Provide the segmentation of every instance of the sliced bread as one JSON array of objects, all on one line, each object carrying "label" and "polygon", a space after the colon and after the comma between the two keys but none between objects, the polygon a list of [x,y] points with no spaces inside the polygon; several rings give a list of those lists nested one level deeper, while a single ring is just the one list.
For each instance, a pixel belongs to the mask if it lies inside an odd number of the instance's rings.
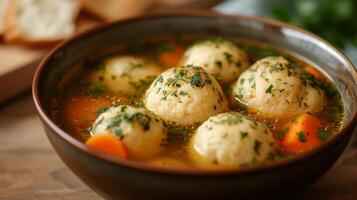
[{"label": "sliced bread", "polygon": [[153,2],[157,1],[155,0],[81,0],[84,9],[90,13],[106,21],[112,21],[126,18],[135,16],[139,14],[141,14],[151,6]]},{"label": "sliced bread", "polygon": [[75,32],[75,19],[77,18],[80,7],[80,4],[75,0],[10,0],[8,3],[4,19],[4,38],[6,42],[36,44],[52,44],[69,37]]},{"label": "sliced bread", "polygon": [[4,25],[3,21],[4,15],[7,5],[8,0],[0,0],[0,35],[2,35],[4,30]]}]

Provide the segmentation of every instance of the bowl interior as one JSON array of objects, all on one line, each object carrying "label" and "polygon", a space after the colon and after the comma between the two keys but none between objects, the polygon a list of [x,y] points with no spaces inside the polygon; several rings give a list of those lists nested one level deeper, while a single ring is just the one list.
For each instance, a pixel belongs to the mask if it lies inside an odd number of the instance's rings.
[{"label": "bowl interior", "polygon": [[98,52],[124,43],[133,42],[137,39],[147,38],[161,36],[169,36],[185,34],[192,34],[220,36],[234,40],[241,39],[245,39],[261,41],[270,45],[293,53],[303,59],[313,63],[324,71],[336,85],[343,98],[345,108],[344,119],[344,129],[356,118],[357,102],[357,77],[356,72],[351,63],[342,54],[329,44],[316,36],[292,26],[277,22],[260,18],[240,16],[229,16],[209,14],[191,14],[179,14],[157,15],[128,20],[111,24],[100,29],[83,34],[58,47],[42,64],[35,77],[35,81],[38,88],[34,88],[38,93],[39,102],[44,109],[47,117],[51,118],[50,114],[53,95],[57,88],[58,84],[67,72],[92,52]]}]

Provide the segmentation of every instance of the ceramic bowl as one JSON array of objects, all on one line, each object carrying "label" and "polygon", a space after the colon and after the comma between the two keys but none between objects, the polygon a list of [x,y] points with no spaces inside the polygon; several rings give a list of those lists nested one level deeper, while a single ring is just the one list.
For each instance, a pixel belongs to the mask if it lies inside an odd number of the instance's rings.
[{"label": "ceramic bowl", "polygon": [[[60,157],[73,172],[84,182],[104,197],[110,199],[218,199],[237,199],[247,197],[252,198],[290,195],[295,194],[322,176],[336,161],[342,153],[356,129],[357,93],[357,77],[356,70],[348,59],[337,49],[319,37],[299,28],[279,22],[257,17],[239,16],[231,16],[196,10],[197,11],[182,11],[178,13],[157,14],[120,21],[105,26],[79,35],[57,46],[43,61],[38,68],[34,78],[33,87],[34,101],[50,142]],[[260,41],[290,52],[319,66],[336,85],[343,98],[345,109],[342,132],[322,146],[310,152],[292,159],[275,162],[268,165],[221,171],[216,171],[193,169],[159,168],[132,161],[120,160],[88,148],[82,143],[61,129],[55,122],[50,113],[53,94],[64,75],[80,61],[92,52],[113,47],[129,41],[135,41],[141,38],[178,35],[179,34],[198,34],[220,36],[233,39],[242,38]]]}]

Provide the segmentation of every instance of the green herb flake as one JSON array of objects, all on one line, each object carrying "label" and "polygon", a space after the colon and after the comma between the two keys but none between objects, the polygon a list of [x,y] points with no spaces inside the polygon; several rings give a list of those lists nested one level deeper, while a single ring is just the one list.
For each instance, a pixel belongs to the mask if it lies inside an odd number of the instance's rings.
[{"label": "green herb flake", "polygon": [[265,93],[270,93],[271,94],[272,93],[273,85],[270,85],[265,91]]},{"label": "green herb flake", "polygon": [[188,95],[188,93],[184,91],[180,91],[179,94],[180,96],[184,96]]},{"label": "green herb flake", "polygon": [[236,63],[235,61],[235,66],[239,68],[242,66],[241,61],[237,61]]},{"label": "green herb flake", "polygon": [[96,110],[96,114],[98,115],[103,113],[107,111],[110,107],[108,106],[104,106]]},{"label": "green herb flake", "polygon": [[108,88],[106,85],[98,83],[92,83],[90,86],[90,90],[91,94],[96,95],[100,95],[106,92]]},{"label": "green herb flake", "polygon": [[298,116],[296,117],[292,120],[293,125],[294,124],[296,124],[299,118],[299,116]]},{"label": "green herb flake", "polygon": [[321,140],[325,142],[326,141],[327,141],[329,137],[329,133],[328,132],[321,129],[319,129],[317,135],[318,133],[318,136]]},{"label": "green herb flake", "polygon": [[260,153],[260,148],[262,144],[263,143],[258,140],[255,140],[254,146],[254,150],[257,155],[261,154]]},{"label": "green herb flake", "polygon": [[305,143],[307,140],[307,138],[304,132],[302,131],[298,133],[298,138],[300,142]]},{"label": "green herb flake", "polygon": [[191,77],[190,82],[191,86],[194,87],[203,88],[205,84],[204,84],[203,80],[202,80],[199,72],[195,72],[195,74]]},{"label": "green herb flake", "polygon": [[119,127],[115,127],[114,129],[114,133],[118,138],[123,139],[124,136],[120,128]]},{"label": "green herb flake", "polygon": [[227,62],[231,64],[233,62],[232,58],[232,54],[228,53],[229,52],[224,52],[224,55],[227,61]]},{"label": "green herb flake", "polygon": [[116,114],[111,120],[108,126],[108,128],[112,128],[115,129],[123,122],[130,123],[135,121],[136,122],[141,125],[144,131],[146,131],[150,129],[150,127],[151,117],[141,112],[137,112],[130,114],[125,112],[124,108],[126,108],[127,107],[123,107],[121,111]]},{"label": "green herb flake", "polygon": [[268,163],[278,160],[285,158],[286,156],[283,151],[279,150],[278,150],[274,153],[270,153],[267,158],[267,161]]},{"label": "green herb flake", "polygon": [[218,60],[216,60],[215,63],[221,70],[222,68],[222,62]]},{"label": "green herb flake", "polygon": [[191,127],[178,126],[167,123],[164,123],[164,126],[168,128],[167,136],[161,143],[160,145],[164,147],[169,147],[173,145],[178,142],[179,143],[183,143],[187,142],[190,138],[193,132]]},{"label": "green herb flake", "polygon": [[241,140],[242,140],[248,136],[248,132],[246,132],[240,131],[240,136]]},{"label": "green herb flake", "polygon": [[316,86],[320,88],[325,91],[328,95],[333,96],[335,96],[338,92],[330,83],[324,82],[316,79],[310,74],[306,72],[304,72],[301,78],[302,79],[308,82],[313,86]]},{"label": "green herb flake", "polygon": [[276,134],[279,138],[281,138],[288,132],[289,128],[284,128],[280,130],[276,133]]},{"label": "green herb flake", "polygon": [[240,85],[244,84],[245,80],[246,79],[242,78],[240,80]]}]

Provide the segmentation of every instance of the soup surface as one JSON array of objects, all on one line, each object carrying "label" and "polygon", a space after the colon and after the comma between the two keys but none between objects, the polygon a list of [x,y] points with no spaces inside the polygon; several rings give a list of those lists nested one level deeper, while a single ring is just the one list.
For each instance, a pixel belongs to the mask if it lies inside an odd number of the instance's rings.
[{"label": "soup surface", "polygon": [[318,147],[339,133],[343,116],[343,106],[340,95],[332,83],[318,68],[290,53],[282,51],[258,42],[243,40],[231,40],[199,36],[183,36],[171,38],[160,38],[138,41],[101,52],[95,52],[77,65],[63,78],[53,99],[53,115],[58,124],[70,134],[91,147],[123,159],[135,160],[153,165],[181,167],[225,168],[261,165],[281,159],[287,159]]}]

